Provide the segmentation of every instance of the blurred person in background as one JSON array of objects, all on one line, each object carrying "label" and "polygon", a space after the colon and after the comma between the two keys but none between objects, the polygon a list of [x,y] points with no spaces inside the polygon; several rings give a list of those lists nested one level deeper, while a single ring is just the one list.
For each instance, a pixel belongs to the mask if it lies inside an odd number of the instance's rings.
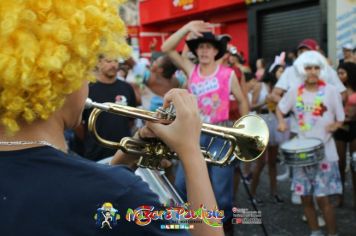
[{"label": "blurred person in background", "polygon": [[[232,39],[230,35],[228,34],[221,34],[223,35],[218,35],[216,36],[218,40],[222,41],[226,46],[227,48],[224,55],[219,59],[218,58],[218,63],[219,63],[225,66],[229,66],[229,53],[228,49],[229,47],[229,43],[230,43]],[[189,40],[188,37],[187,40]]]},{"label": "blurred person in background", "polygon": [[117,74],[117,79],[119,79],[125,81],[127,76],[130,69],[128,65],[127,65],[123,62],[124,63],[119,63],[119,66]]},{"label": "blurred person in background", "polygon": [[143,108],[147,110],[154,111],[163,105],[163,98],[166,93],[173,88],[179,88],[181,85],[179,81],[175,76],[176,75],[177,67],[173,64],[168,56],[163,54],[157,58],[153,62],[151,67],[145,75],[143,82],[144,85],[141,91],[141,93],[143,104],[142,103]]},{"label": "blurred person in background", "polygon": [[[346,98],[344,102],[344,107],[346,115],[346,119],[342,126],[334,134],[334,136],[339,157],[339,169],[341,177],[343,187],[345,183],[345,174],[347,159],[347,147],[349,148],[349,152],[352,158],[353,153],[356,152],[356,117],[353,117],[353,111],[355,108],[352,100],[356,95],[356,63],[346,62],[339,65],[337,71],[340,79],[347,89],[347,94]],[[351,170],[353,184],[354,194],[354,205],[356,208],[356,175],[351,165],[350,171]],[[336,203],[336,206],[342,206],[344,198],[344,191]]]},{"label": "blurred person in background", "polygon": [[289,51],[288,53],[287,51],[286,62],[286,67],[292,66],[294,62],[297,57],[297,52],[295,51]]},{"label": "blurred person in background", "polygon": [[342,64],[348,62],[356,63],[356,62],[353,57],[353,50],[354,48],[352,44],[350,43],[348,43],[342,46],[343,58],[339,60],[339,64]]},{"label": "blurred person in background", "polygon": [[234,71],[238,79],[242,89],[245,94],[246,92],[246,88],[245,87],[246,81],[245,76],[246,70],[241,63],[241,60],[240,55],[236,47],[231,45],[228,48],[228,55],[229,55],[228,59],[228,63],[230,66]]},{"label": "blurred person in background", "polygon": [[317,215],[313,200],[313,197],[315,197],[325,219],[328,236],[332,236],[337,235],[335,214],[334,209],[330,201],[329,196],[335,194],[340,194],[342,191],[342,187],[338,165],[338,156],[335,143],[332,134],[341,126],[345,116],[343,109],[341,96],[335,87],[324,82],[321,77],[321,71],[326,70],[328,65],[326,59],[319,53],[315,51],[310,51],[302,53],[295,62],[294,66],[298,71],[304,81],[300,86],[292,88],[285,94],[278,104],[277,110],[278,128],[282,132],[286,131],[288,127],[284,119],[283,115],[292,110],[298,121],[298,137],[302,139],[305,138],[317,138],[323,141],[324,147],[324,158],[317,164],[305,167],[293,167],[293,177],[292,184],[293,190],[296,194],[301,196],[305,214],[311,232],[310,236],[318,236],[323,235],[318,225]]},{"label": "blurred person in background", "polygon": [[[94,101],[100,103],[109,102],[136,107],[136,97],[132,86],[126,82],[116,78],[119,64],[117,59],[114,59],[104,55],[100,55],[98,65],[97,82],[89,84],[89,93],[88,97]],[[118,142],[124,137],[131,136],[132,132],[131,131],[134,125],[134,119],[107,113],[103,113],[98,118],[96,125],[100,136],[106,139]],[[88,124],[89,116],[92,110],[93,109],[86,109],[83,113],[83,119],[82,123],[84,127],[83,130],[84,134],[77,133],[78,137],[83,137],[84,151],[84,157],[96,161],[101,160],[114,155],[116,151],[110,148],[104,147],[97,142],[88,129]]]},{"label": "blurred person in background", "polygon": [[[167,54],[177,66],[185,72],[189,76],[187,85],[189,91],[196,96],[198,100],[198,104],[203,122],[212,124],[227,125],[229,122],[229,98],[231,92],[239,103],[240,114],[244,115],[248,113],[248,104],[242,91],[235,74],[232,69],[221,65],[218,61],[225,53],[227,45],[225,41],[217,38],[211,31],[211,25],[203,21],[191,21],[185,25],[169,37],[163,44],[161,48],[163,52]],[[226,230],[231,232],[232,228],[231,221],[232,216],[233,188],[233,177],[234,167],[230,166],[224,167],[220,167],[208,165],[209,172],[213,186],[214,192],[218,202],[219,209],[223,209],[226,214],[224,220]],[[176,49],[180,41],[189,33],[193,33],[192,38],[186,41],[187,45],[192,53],[198,58],[199,64],[196,65],[187,58],[178,53]],[[186,186],[182,166],[179,164],[176,177],[176,186],[184,195]],[[201,147],[206,147],[210,140],[210,136],[202,135],[201,142]]]},{"label": "blurred person in background", "polygon": [[[302,75],[298,72],[297,68],[293,62],[293,66],[287,67],[284,71],[280,78],[275,85],[269,98],[278,104],[284,93],[291,89],[296,88],[302,84],[304,80]],[[324,70],[321,71],[320,78],[327,83],[335,86],[338,92],[345,96],[346,92],[346,88],[341,82],[335,70],[328,64],[327,64]],[[306,52],[311,51],[315,51],[319,53],[320,47],[318,43],[313,39],[304,39],[298,44],[297,49],[297,58],[302,55]],[[297,120],[295,116],[290,116],[289,118],[290,130],[289,128],[291,138],[295,137],[298,132],[298,125]],[[294,193],[292,193],[291,199],[294,204],[300,204],[300,198]],[[285,115],[288,116],[288,114]]]},{"label": "blurred person in background", "polygon": [[251,194],[254,198],[253,200],[257,204],[262,204],[264,201],[257,197],[256,196],[260,175],[267,161],[270,185],[271,199],[273,203],[284,203],[283,199],[278,195],[277,186],[277,159],[279,144],[289,139],[289,133],[282,133],[277,130],[278,122],[275,112],[276,104],[270,99],[270,95],[274,86],[280,77],[284,70],[284,55],[282,52],[283,57],[276,56],[274,62],[265,73],[252,96],[252,101],[251,110],[255,110],[259,116],[263,118],[269,128],[269,142],[267,150],[265,152],[263,157],[258,159],[255,167],[253,170],[253,175],[251,185]]},{"label": "blurred person in background", "polygon": [[259,81],[261,81],[263,76],[265,72],[265,62],[263,58],[259,58],[258,60],[257,58],[256,65],[256,69],[255,78]]},{"label": "blurred person in background", "polygon": [[[182,87],[181,80],[177,79],[177,75],[180,76],[177,72],[177,68],[172,62],[170,58],[166,54],[161,53],[152,63],[151,67],[145,75],[143,82],[140,86],[140,95],[142,99],[142,109],[155,112],[158,108],[163,107],[164,95],[172,89]],[[170,167],[165,168],[165,173],[168,179],[174,184],[176,163],[177,162],[173,161]]]},{"label": "blurred person in background", "polygon": [[[292,88],[298,87],[303,81],[302,77],[297,71],[295,67],[291,66],[286,68],[280,79],[278,81],[273,89],[272,93],[272,97],[276,102],[280,102],[279,101],[285,92]],[[340,81],[335,70],[331,66],[327,65],[326,69],[321,72],[323,73],[319,76],[327,83],[329,83],[337,87],[337,91],[341,93],[345,93],[346,89]],[[305,39],[299,43],[297,49],[297,53],[298,57],[303,53],[307,51],[318,51],[320,48],[317,42],[313,39]],[[292,125],[292,131],[295,130]]]}]

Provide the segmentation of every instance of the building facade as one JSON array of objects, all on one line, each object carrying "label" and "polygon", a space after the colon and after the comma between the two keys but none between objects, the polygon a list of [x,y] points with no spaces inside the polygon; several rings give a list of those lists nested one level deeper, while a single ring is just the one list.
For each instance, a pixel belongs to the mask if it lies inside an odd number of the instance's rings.
[{"label": "building facade", "polygon": [[321,51],[330,59],[335,67],[338,61],[342,56],[342,46],[349,42],[356,47],[356,0],[262,0],[248,4],[248,29],[249,41],[250,63],[261,57],[269,61],[273,60],[274,56],[279,54],[282,50],[289,51],[295,50],[298,42],[306,38],[313,38],[319,43]]},{"label": "building facade", "polygon": [[[139,5],[140,29],[139,36],[141,55],[150,57],[150,52],[149,45],[155,37],[157,41],[157,48],[158,50],[163,41],[186,23],[192,20],[203,20],[212,23],[214,27],[214,33],[219,34],[230,34],[232,37],[232,43],[244,54],[245,58],[249,57],[247,18],[246,4],[244,0],[194,0],[140,0]],[[178,48],[182,49],[184,42],[183,40]]]},{"label": "building facade", "polygon": [[[157,41],[156,51],[160,49],[162,43],[167,37],[188,22],[192,20],[202,20],[212,23],[216,34],[231,34],[233,43],[243,54],[246,59],[253,67],[257,58],[264,58],[269,62],[282,51],[291,52],[295,50],[298,42],[306,38],[314,38],[319,42],[321,49],[331,60],[335,65],[342,54],[341,46],[347,43],[356,44],[356,0],[223,0],[139,0],[129,0],[128,5],[124,11],[126,24],[128,25],[129,38],[136,56],[150,57],[150,42]],[[179,48],[183,49],[184,41],[181,41]]]}]

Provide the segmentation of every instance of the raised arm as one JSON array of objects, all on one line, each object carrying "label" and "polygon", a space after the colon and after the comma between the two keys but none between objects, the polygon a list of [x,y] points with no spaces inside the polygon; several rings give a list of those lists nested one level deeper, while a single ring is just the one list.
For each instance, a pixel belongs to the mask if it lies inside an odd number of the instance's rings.
[{"label": "raised arm", "polygon": [[276,103],[278,103],[281,99],[284,93],[284,90],[280,88],[276,87],[274,87],[270,96],[271,99]]},{"label": "raised arm", "polygon": [[172,60],[176,65],[178,67],[184,71],[185,73],[189,75],[192,70],[194,66],[194,65],[188,58],[181,55],[176,51],[176,48],[181,40],[189,33],[191,33],[196,37],[200,37],[202,36],[202,32],[206,32],[211,31],[211,28],[209,23],[202,21],[191,21],[185,25],[169,37],[163,44],[161,48],[161,51],[167,54]]},{"label": "raised arm", "polygon": [[247,92],[246,87],[246,81],[245,74],[242,72],[241,71],[240,86],[241,87],[243,94],[244,92],[245,97],[247,97],[248,90]]},{"label": "raised arm", "polygon": [[295,79],[296,79],[294,73],[294,68],[289,67],[285,69],[281,76],[277,81],[277,82],[273,88],[271,94],[270,98],[276,103],[278,103],[281,99],[285,92],[289,90],[290,88],[290,80]]},{"label": "raised arm", "polygon": [[249,106],[246,98],[245,95],[242,90],[240,84],[239,86],[238,80],[235,74],[235,73],[232,74],[231,83],[231,90],[239,105],[239,111],[241,115],[247,115],[249,112]]}]

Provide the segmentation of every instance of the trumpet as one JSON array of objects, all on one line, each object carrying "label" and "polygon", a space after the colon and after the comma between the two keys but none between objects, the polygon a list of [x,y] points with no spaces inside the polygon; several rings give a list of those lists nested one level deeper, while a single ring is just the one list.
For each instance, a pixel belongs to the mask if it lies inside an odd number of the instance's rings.
[{"label": "trumpet", "polygon": [[[207,147],[201,147],[202,153],[206,162],[216,165],[223,166],[230,164],[236,159],[245,162],[253,161],[262,155],[267,146],[269,137],[269,130],[264,120],[258,116],[254,115],[247,115],[242,117],[234,123],[232,127],[226,127],[203,123],[201,132],[209,135],[211,139]],[[88,129],[99,143],[110,148],[121,149],[123,152],[140,156],[138,165],[145,168],[158,169],[162,159],[178,159],[177,154],[173,151],[160,140],[156,139],[139,140],[129,137],[122,138],[120,142],[116,142],[104,139],[98,133],[96,127],[96,121],[101,112],[107,112],[123,116],[142,119],[146,121],[155,122],[168,125],[173,122],[175,118],[175,114],[173,105],[166,109],[160,108],[154,112],[114,103],[97,103],[88,98],[85,107],[88,109],[93,108],[88,121]],[[218,138],[223,143],[218,151],[212,149]]]}]

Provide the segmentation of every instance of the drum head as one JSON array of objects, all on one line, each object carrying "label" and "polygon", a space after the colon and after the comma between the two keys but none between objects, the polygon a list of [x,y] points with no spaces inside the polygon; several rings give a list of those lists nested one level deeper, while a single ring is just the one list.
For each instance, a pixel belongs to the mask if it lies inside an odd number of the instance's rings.
[{"label": "drum head", "polygon": [[318,139],[314,138],[301,139],[297,138],[295,139],[293,139],[282,144],[280,147],[282,150],[291,151],[313,148],[322,144],[322,141]]}]

